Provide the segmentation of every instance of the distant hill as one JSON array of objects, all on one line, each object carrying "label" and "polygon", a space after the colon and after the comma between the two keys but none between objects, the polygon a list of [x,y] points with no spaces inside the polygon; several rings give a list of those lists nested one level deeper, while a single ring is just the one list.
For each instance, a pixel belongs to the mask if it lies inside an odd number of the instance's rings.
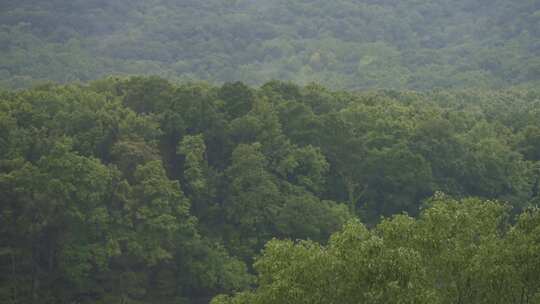
[{"label": "distant hill", "polygon": [[64,82],[92,80],[109,74],[155,74],[173,80],[197,79],[214,82],[241,81],[254,85],[273,79],[291,80],[301,84],[317,82],[336,88],[358,89],[366,87],[422,90],[436,88],[534,86],[540,83],[540,2],[536,0],[404,0],[272,0],[114,0],[47,0],[3,0],[0,4],[0,87],[19,88],[46,81]]}]

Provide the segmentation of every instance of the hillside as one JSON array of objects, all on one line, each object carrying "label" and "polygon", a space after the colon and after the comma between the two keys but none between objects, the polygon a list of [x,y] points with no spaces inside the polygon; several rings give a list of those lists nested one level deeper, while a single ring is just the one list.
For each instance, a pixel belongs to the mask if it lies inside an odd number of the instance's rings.
[{"label": "hillside", "polygon": [[79,0],[67,1],[3,0],[0,7],[0,87],[19,88],[48,81],[63,82],[86,81],[112,74],[130,74],[159,75],[171,80],[206,80],[214,83],[237,81],[258,85],[273,79],[293,81],[300,84],[315,82],[335,88],[359,89],[364,88],[384,88],[426,90],[436,88],[495,88],[515,86],[538,86],[540,77],[540,2],[533,0],[457,0],[453,1],[433,0],[338,0],[334,1],[310,0],[287,1],[283,0],[179,0]]},{"label": "hillside", "polygon": [[540,304],[540,0],[0,0],[0,303],[15,304]]}]

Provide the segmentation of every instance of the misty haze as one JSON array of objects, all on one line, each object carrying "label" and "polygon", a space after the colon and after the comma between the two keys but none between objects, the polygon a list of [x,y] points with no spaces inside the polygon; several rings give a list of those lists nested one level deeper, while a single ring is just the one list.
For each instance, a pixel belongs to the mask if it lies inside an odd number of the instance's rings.
[{"label": "misty haze", "polygon": [[0,0],[0,304],[540,304],[540,0],[9,0]]}]

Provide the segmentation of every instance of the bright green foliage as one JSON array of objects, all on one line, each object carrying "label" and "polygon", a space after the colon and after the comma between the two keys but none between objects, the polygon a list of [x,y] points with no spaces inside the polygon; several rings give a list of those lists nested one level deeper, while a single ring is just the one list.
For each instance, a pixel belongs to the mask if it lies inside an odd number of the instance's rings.
[{"label": "bright green foliage", "polygon": [[[540,286],[539,281],[540,259],[539,253],[540,247],[539,231],[540,227],[540,212],[537,208],[533,208],[526,211],[519,216],[517,224],[510,230],[506,249],[503,253],[501,260],[510,264],[512,268],[508,267],[514,271],[513,276],[516,280],[504,287],[504,291],[509,291],[516,295],[514,300],[516,303],[517,295],[522,303],[534,303],[540,301]],[[504,282],[509,282],[507,278],[503,277],[498,279]],[[501,292],[501,296],[508,297]]]},{"label": "bright green foliage", "polygon": [[356,221],[348,223],[339,233],[333,234],[327,246],[307,241],[294,242],[273,240],[266,245],[262,255],[255,263],[255,268],[258,273],[258,287],[254,290],[237,294],[231,297],[221,295],[213,299],[212,304],[269,303],[480,303],[536,303],[540,298],[538,275],[538,209],[532,209],[523,213],[513,227],[507,223],[508,215],[506,206],[499,203],[474,199],[455,201],[439,193],[427,203],[427,207],[416,220],[403,214],[383,221],[371,231]]}]

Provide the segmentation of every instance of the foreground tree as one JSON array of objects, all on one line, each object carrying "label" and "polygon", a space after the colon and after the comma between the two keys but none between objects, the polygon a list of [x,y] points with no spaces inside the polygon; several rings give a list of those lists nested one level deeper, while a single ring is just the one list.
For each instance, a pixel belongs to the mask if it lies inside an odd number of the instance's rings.
[{"label": "foreground tree", "polygon": [[513,303],[517,304],[536,303],[540,298],[538,274],[539,261],[538,246],[539,209],[528,210],[519,216],[516,224],[512,227],[508,222],[508,208],[505,204],[475,199],[455,200],[438,193],[429,203],[418,219],[400,215],[384,220],[375,228],[370,230],[356,221],[350,222],[339,232],[333,235],[326,246],[309,241],[273,240],[266,245],[261,257],[254,264],[258,274],[258,288],[231,296],[219,296],[213,299],[212,304],[277,303],[459,303]]}]

